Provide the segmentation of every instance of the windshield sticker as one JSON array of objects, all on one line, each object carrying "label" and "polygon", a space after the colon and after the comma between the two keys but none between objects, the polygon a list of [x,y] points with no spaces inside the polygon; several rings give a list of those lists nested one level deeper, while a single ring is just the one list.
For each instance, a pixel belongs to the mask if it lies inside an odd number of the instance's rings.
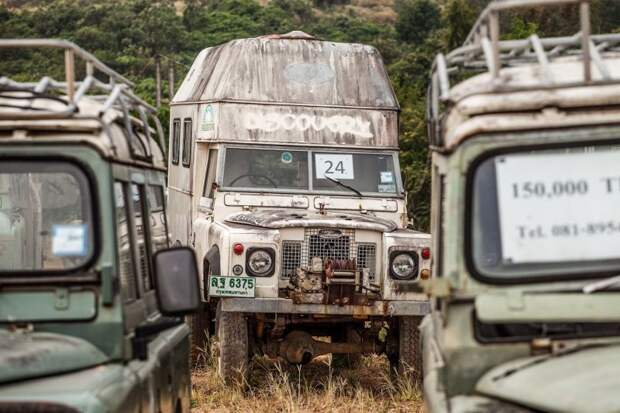
[{"label": "windshield sticker", "polygon": [[396,191],[396,186],[393,184],[379,184],[378,187],[378,192],[383,193],[395,193]]},{"label": "windshield sticker", "polygon": [[327,177],[334,179],[345,179],[350,180],[354,179],[353,158],[351,154],[344,155],[340,154],[315,154],[315,159],[316,179],[327,179]]},{"label": "windshield sticker", "polygon": [[204,131],[210,131],[214,130],[215,122],[215,116],[214,109],[211,105],[207,105],[204,110],[203,113],[201,124],[201,130]]},{"label": "windshield sticker", "polygon": [[507,263],[527,263],[560,262],[620,258],[620,230],[620,174],[618,168],[620,153],[617,149],[604,151],[572,152],[518,155],[511,155],[495,158],[496,177],[503,261]]},{"label": "windshield sticker", "polygon": [[88,248],[87,241],[88,241],[87,232],[88,228],[86,224],[58,224],[52,226],[52,255],[59,257],[82,257],[87,255]]},{"label": "windshield sticker", "polygon": [[281,162],[287,164],[288,164],[292,163],[293,159],[293,154],[292,156],[291,152],[283,152],[281,155]]},{"label": "windshield sticker", "polygon": [[382,184],[391,183],[393,183],[393,173],[390,171],[384,171],[380,172],[380,180]]}]

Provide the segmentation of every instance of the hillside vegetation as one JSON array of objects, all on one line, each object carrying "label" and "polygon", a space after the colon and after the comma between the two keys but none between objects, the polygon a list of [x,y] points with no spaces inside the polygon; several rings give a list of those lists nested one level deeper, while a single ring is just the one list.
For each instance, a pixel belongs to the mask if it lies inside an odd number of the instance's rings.
[{"label": "hillside vegetation", "polygon": [[[360,42],[376,46],[382,53],[401,105],[401,158],[405,184],[409,192],[409,211],[416,227],[422,230],[428,229],[430,179],[425,120],[425,93],[430,66],[436,53],[460,45],[486,0],[190,0],[183,1],[111,0],[5,0],[0,7],[0,37],[32,37],[63,38],[72,40],[136,82],[138,93],[153,103],[155,94],[155,68],[158,61],[165,75],[170,64],[175,69],[177,86],[197,53],[204,48],[238,38],[302,30],[324,39],[343,42]],[[503,23],[505,37],[526,36],[535,31],[544,34],[570,34],[577,25],[577,9],[573,5],[550,11],[530,10],[518,15],[508,15]],[[23,80],[51,74],[57,78],[61,76],[61,65],[51,65],[51,53],[3,53],[0,60],[0,74]],[[593,5],[594,31],[617,31],[620,27],[620,0],[594,0]],[[160,115],[163,121],[167,119],[166,93]],[[164,79],[164,91],[169,90]]]}]

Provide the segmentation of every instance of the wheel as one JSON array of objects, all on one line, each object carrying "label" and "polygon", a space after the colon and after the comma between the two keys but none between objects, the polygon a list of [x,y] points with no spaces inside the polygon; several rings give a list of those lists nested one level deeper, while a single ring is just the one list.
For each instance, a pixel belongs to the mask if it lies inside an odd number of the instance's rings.
[{"label": "wheel", "polygon": [[207,362],[210,355],[210,339],[213,332],[212,312],[210,310],[208,303],[202,303],[200,308],[197,312],[190,316],[188,316],[188,321],[191,331],[190,335],[191,339],[191,358],[192,366],[199,364],[204,364]]},{"label": "wheel", "polygon": [[249,351],[248,328],[247,321],[242,313],[232,312],[225,312],[221,310],[221,300],[217,308],[217,364],[218,375],[227,383],[231,383],[244,384],[248,368],[249,356]]},{"label": "wheel", "polygon": [[400,317],[398,321],[398,356],[396,361],[398,365],[394,366],[400,377],[410,380],[417,388],[421,388],[423,377],[423,370],[421,342],[421,335],[418,327],[421,322],[422,318],[414,316],[408,316],[406,317]]}]

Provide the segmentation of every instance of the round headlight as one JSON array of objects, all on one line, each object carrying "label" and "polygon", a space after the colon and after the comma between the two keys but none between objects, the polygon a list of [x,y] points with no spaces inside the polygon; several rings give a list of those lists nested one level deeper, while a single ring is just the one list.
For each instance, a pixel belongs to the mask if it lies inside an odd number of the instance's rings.
[{"label": "round headlight", "polygon": [[416,266],[415,262],[413,258],[410,254],[404,253],[396,255],[392,258],[391,267],[391,271],[393,276],[398,279],[409,279],[413,278],[415,274]]},{"label": "round headlight", "polygon": [[263,276],[268,275],[273,270],[274,260],[272,255],[266,250],[261,249],[252,251],[248,256],[247,263],[248,268],[251,274],[257,276]]}]

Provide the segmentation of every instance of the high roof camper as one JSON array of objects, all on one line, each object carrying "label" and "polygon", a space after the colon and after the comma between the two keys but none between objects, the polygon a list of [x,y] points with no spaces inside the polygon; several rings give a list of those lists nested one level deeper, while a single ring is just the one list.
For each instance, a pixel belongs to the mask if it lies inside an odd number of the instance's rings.
[{"label": "high roof camper", "polygon": [[[279,356],[293,363],[306,363],[319,354],[333,353],[348,361],[360,353],[386,352],[395,366],[410,367],[414,378],[420,373],[420,353],[416,347],[420,317],[428,312],[429,304],[418,283],[430,275],[430,236],[409,229],[398,157],[398,104],[379,53],[370,46],[321,41],[300,31],[282,35],[236,40],[200,52],[172,102],[169,177],[170,222],[173,238],[178,244],[195,246],[203,272],[203,314],[193,318],[194,345],[202,349],[207,335],[217,336],[219,373],[227,380],[244,370],[252,355],[262,353]],[[333,337],[331,343],[314,341],[316,335]]]}]

